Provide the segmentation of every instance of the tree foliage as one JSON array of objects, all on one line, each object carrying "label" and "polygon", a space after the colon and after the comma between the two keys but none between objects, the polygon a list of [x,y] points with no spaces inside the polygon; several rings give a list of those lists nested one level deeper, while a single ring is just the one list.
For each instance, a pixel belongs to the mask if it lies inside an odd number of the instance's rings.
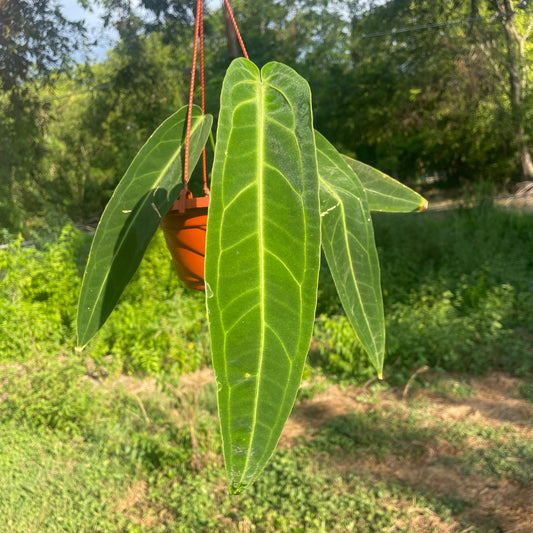
[{"label": "tree foliage", "polygon": [[67,20],[62,14],[59,7],[48,0],[1,0],[0,5],[0,139],[0,226],[21,230],[26,211],[33,213],[40,211],[47,195],[38,172],[39,163],[46,151],[43,135],[49,122],[48,107],[38,96],[38,87],[50,83],[55,73],[65,71],[72,62],[72,54],[83,42],[85,31],[81,23]]},{"label": "tree foliage", "polygon": [[51,71],[59,66],[64,68],[70,63],[72,51],[78,50],[80,42],[79,35],[84,35],[85,31],[82,23],[69,21],[63,16],[59,7],[49,0],[1,0],[0,5],[0,89],[5,90],[10,90],[24,82],[30,77],[49,75]]},{"label": "tree foliage", "polygon": [[[533,20],[532,14],[517,9],[518,2],[508,2],[504,11],[503,2],[477,1],[406,2],[394,0],[363,14],[354,21],[352,56],[359,61],[354,70],[370,77],[365,88],[375,96],[370,107],[382,113],[378,120],[389,134],[389,153],[400,175],[417,175],[440,170],[457,179],[477,174],[481,168],[493,179],[502,179],[523,170],[514,165],[513,156],[524,136],[516,124],[519,116],[525,116],[524,109],[513,111],[512,94],[512,59],[517,43],[510,43],[503,28],[512,20],[516,27],[522,26],[524,38]],[[368,139],[379,150],[385,148],[379,139]],[[368,118],[368,113],[362,111],[363,118]]]},{"label": "tree foliage", "polygon": [[[531,149],[533,105],[531,75],[533,14],[526,3],[513,0],[440,0],[371,2],[340,0],[233,0],[235,14],[251,58],[260,66],[273,59],[289,64],[308,80],[312,89],[315,126],[342,151],[405,181],[436,174],[454,183],[481,177],[502,183],[515,179],[529,178],[528,159]],[[50,1],[5,0],[0,3],[0,133],[3,140],[0,151],[1,226],[22,230],[26,210],[31,215],[59,210],[78,220],[98,216],[130,159],[153,128],[186,101],[192,49],[193,1],[161,0],[83,0],[82,5],[103,10],[102,25],[115,25],[121,39],[100,64],[80,65],[68,77],[58,73],[66,68],[75,46],[73,39],[83,28],[66,20]],[[209,5],[205,18],[207,110],[217,116],[222,79],[229,62],[222,2]],[[54,89],[41,88],[44,80],[55,81]]]}]

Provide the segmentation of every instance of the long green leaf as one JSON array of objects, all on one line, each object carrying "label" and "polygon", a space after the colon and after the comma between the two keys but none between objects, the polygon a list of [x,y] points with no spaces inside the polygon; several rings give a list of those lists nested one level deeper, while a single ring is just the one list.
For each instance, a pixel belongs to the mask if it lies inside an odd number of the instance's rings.
[{"label": "long green leaf", "polygon": [[[78,345],[83,346],[94,336],[112,311],[124,289],[138,268],[148,244],[159,226],[162,218],[170,208],[182,189],[182,155],[185,141],[187,109],[186,105],[162,123],[139,151],[116,188],[101,217],[92,244],[80,292],[77,321],[78,335]],[[192,115],[190,158],[192,171],[208,138],[213,117],[202,115],[200,108],[194,107]]]},{"label": "long green leaf", "polygon": [[344,310],[361,343],[367,352],[380,377],[382,373],[385,345],[385,329],[378,256],[374,240],[373,228],[365,192],[357,177],[333,146],[320,133],[315,132],[320,183],[320,201],[322,228],[322,246]]},{"label": "long green leaf", "polygon": [[366,192],[369,208],[372,211],[395,212],[405,212],[420,211],[427,208],[428,203],[422,196],[393,178],[370,166],[346,156],[342,155],[345,160],[358,177]]},{"label": "long green leaf", "polygon": [[269,63],[260,71],[249,60],[237,59],[230,65],[223,85],[215,156],[212,179],[211,200],[207,231],[205,278],[213,363],[218,385],[218,404],[226,466],[231,492],[238,493],[258,476],[273,452],[295,400],[311,338],[316,306],[320,248],[320,226],[317,173],[310,94],[308,84],[290,68],[278,63]]}]

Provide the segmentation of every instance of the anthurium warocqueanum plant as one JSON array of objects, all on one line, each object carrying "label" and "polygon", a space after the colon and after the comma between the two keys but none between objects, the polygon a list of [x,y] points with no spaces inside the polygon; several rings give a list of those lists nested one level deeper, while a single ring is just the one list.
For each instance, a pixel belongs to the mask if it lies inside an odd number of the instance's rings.
[{"label": "anthurium warocqueanum plant", "polygon": [[[385,348],[385,332],[378,260],[370,212],[374,210],[404,212],[422,209],[427,202],[415,192],[376,170],[341,154],[314,128],[309,84],[289,66],[271,61],[260,70],[248,59],[238,58],[229,65],[222,87],[213,165],[205,253],[205,291],[213,364],[218,390],[218,409],[230,492],[237,493],[255,480],[271,457],[294,403],[311,340],[315,315],[320,258],[322,248],[347,317],[377,372],[381,377]],[[188,105],[163,122],[139,151],[114,192],[102,216],[93,241],[82,284],[78,312],[78,345],[85,346],[106,320],[139,265],[150,240],[183,188],[183,163]],[[212,118],[195,106],[191,113],[189,177],[211,133]]]}]

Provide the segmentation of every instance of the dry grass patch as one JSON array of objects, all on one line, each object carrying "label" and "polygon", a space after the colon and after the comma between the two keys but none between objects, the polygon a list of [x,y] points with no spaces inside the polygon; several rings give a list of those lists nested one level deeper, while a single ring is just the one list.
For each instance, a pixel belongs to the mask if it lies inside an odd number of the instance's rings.
[{"label": "dry grass patch", "polygon": [[[351,417],[378,416],[379,430],[375,434],[377,438],[385,434],[387,421],[394,421],[384,455],[382,446],[378,451],[365,440],[358,442],[360,434],[353,432],[353,448],[339,450],[330,457],[332,466],[340,472],[354,472],[366,477],[370,476],[388,484],[397,484],[421,491],[429,497],[456,500],[462,509],[455,518],[470,525],[468,530],[523,533],[532,531],[531,520],[533,513],[533,481],[519,483],[505,468],[496,475],[488,474],[477,465],[465,468],[478,452],[482,467],[485,454],[503,452],[506,442],[533,444],[533,405],[517,397],[522,380],[498,373],[494,373],[486,377],[471,379],[471,393],[464,398],[438,391],[438,387],[412,388],[408,401],[402,401],[402,389],[391,389],[374,394],[361,389],[351,388],[343,390],[335,386],[296,406],[283,434],[281,446],[290,446],[303,441],[313,442],[320,430],[328,431],[328,423],[335,417],[349,424]],[[408,514],[414,518],[412,523],[400,525],[398,530],[421,531],[459,531],[457,522],[439,523],[439,517],[432,517],[431,509],[423,509],[417,514],[415,504]],[[401,441],[410,433],[394,427],[397,423],[401,429],[413,425],[428,431],[410,442]],[[503,456],[497,460],[511,466],[526,467],[521,458]]]}]

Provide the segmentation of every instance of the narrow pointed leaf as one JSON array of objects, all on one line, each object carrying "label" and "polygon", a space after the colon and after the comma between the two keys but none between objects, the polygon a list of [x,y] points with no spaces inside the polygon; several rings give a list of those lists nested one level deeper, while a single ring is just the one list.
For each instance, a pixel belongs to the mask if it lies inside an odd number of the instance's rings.
[{"label": "narrow pointed leaf", "polygon": [[[185,138],[187,107],[183,107],[160,125],[137,154],[116,188],[102,215],[93,240],[80,292],[77,321],[79,346],[85,345],[96,333],[112,311],[124,289],[138,268],[148,244],[158,228],[162,218],[170,208],[182,189],[182,158]],[[195,106],[192,118],[190,154],[190,167],[192,171],[208,138],[213,117],[202,115],[201,110]]]},{"label": "narrow pointed leaf", "polygon": [[393,178],[370,166],[346,156],[342,155],[344,159],[358,177],[366,192],[369,208],[372,211],[395,212],[405,212],[420,211],[427,208],[428,203],[422,196]]},{"label": "narrow pointed leaf", "polygon": [[212,184],[207,234],[205,274],[213,363],[218,385],[218,403],[225,460],[231,492],[238,493],[256,478],[272,455],[295,400],[312,334],[316,305],[320,249],[320,226],[317,172],[309,86],[291,68],[278,63],[269,63],[260,72],[254,64],[244,59],[237,59],[230,65],[223,85]]},{"label": "narrow pointed leaf", "polygon": [[322,246],[343,307],[350,322],[362,345],[366,350],[373,365],[381,377],[382,372],[385,346],[385,329],[378,256],[374,240],[373,228],[365,192],[357,177],[335,148],[319,133],[315,131],[320,185],[320,200],[322,235]]}]

